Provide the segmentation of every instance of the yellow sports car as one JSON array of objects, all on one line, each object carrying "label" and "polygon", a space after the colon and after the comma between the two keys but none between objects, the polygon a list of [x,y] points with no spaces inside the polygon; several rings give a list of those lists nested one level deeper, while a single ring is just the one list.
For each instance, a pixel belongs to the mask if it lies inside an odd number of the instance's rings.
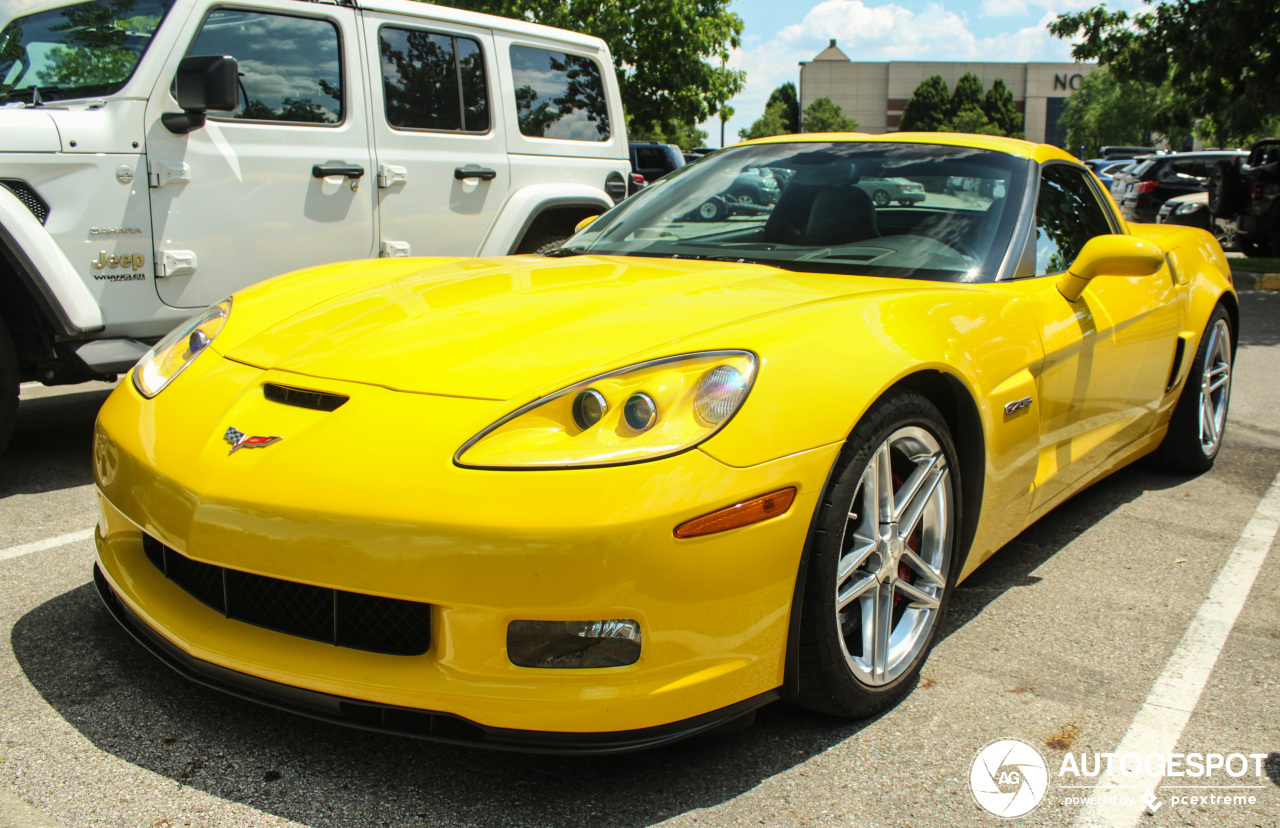
[{"label": "yellow sports car", "polygon": [[[1008,139],[944,134],[782,136],[729,148],[673,174],[588,224],[552,255],[459,260],[389,259],[314,267],[235,293],[156,345],[105,403],[96,426],[95,477],[101,501],[95,581],[110,611],[146,647],[187,677],[255,701],[357,727],[519,750],[605,753],[657,745],[738,721],[779,697],[842,717],[882,711],[911,687],[939,630],[953,588],[1004,543],[1088,483],[1153,450],[1181,470],[1207,470],[1222,446],[1239,314],[1227,264],[1215,239],[1191,227],[1127,225],[1092,173],[1060,149]],[[748,171],[762,168],[781,184],[776,203],[709,221],[698,209]],[[923,202],[877,206],[857,183],[866,177],[919,183]]]}]

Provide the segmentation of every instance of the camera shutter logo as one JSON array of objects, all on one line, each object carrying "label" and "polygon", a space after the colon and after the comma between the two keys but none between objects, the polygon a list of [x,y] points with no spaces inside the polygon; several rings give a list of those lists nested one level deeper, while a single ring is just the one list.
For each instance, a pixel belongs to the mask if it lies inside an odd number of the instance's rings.
[{"label": "camera shutter logo", "polygon": [[974,798],[983,809],[1001,818],[1010,819],[1019,817],[1035,809],[1044,798],[1048,784],[1048,772],[1044,759],[1036,748],[1021,740],[1009,738],[995,741],[984,747],[974,758],[970,771],[970,785]]}]

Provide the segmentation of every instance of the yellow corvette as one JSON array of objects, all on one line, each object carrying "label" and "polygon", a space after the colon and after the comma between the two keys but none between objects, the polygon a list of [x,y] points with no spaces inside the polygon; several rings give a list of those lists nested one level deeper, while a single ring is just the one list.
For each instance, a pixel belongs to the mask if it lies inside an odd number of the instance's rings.
[{"label": "yellow corvette", "polygon": [[[839,716],[864,716],[886,708],[911,687],[938,632],[953,587],[1023,528],[1092,481],[1150,451],[1181,470],[1207,470],[1222,445],[1239,314],[1228,266],[1214,238],[1190,227],[1127,225],[1091,173],[1060,149],[1008,139],[940,134],[782,136],[726,149],[668,177],[590,223],[553,255],[459,260],[391,259],[330,265],[284,276],[232,295],[156,345],[106,402],[96,425],[95,476],[101,504],[95,581],[110,611],[145,646],[187,677],[255,701],[352,726],[511,749],[600,753],[652,746],[725,725],[780,697]],[[875,207],[859,180],[906,179],[926,193],[919,203]],[[730,203],[726,192],[743,174],[774,180],[772,204]]]}]

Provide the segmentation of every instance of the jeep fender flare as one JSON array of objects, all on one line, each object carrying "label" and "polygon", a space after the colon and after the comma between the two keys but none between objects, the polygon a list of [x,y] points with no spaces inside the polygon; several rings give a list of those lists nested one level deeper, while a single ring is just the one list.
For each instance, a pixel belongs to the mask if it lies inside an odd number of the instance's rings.
[{"label": "jeep fender flare", "polygon": [[12,269],[41,314],[54,328],[55,333],[73,337],[104,329],[104,321],[100,307],[74,267],[44,227],[20,200],[6,188],[0,187],[0,255]]},{"label": "jeep fender flare", "polygon": [[478,253],[481,256],[499,256],[513,253],[537,220],[549,210],[572,209],[576,208],[587,213],[603,213],[614,206],[612,199],[601,189],[585,185],[541,184],[522,188],[511,195],[499,213]]}]

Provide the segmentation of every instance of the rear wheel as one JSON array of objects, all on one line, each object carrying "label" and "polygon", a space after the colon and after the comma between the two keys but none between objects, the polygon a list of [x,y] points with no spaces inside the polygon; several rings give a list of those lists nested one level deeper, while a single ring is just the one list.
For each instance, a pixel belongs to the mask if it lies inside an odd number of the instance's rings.
[{"label": "rear wheel", "polygon": [[1220,449],[1226,423],[1230,397],[1233,356],[1233,335],[1229,316],[1223,306],[1218,306],[1208,322],[1164,439],[1159,449],[1160,458],[1168,466],[1178,470],[1199,473],[1211,468]]},{"label": "rear wheel", "polygon": [[561,247],[566,239],[565,237],[545,235],[541,236],[529,237],[523,240],[516,252],[518,254],[530,254],[539,255],[547,253]]},{"label": "rear wheel", "polygon": [[713,197],[700,205],[696,213],[700,219],[706,221],[716,221],[721,220],[727,215],[727,209],[723,199],[717,197]]},{"label": "rear wheel", "polygon": [[798,654],[799,686],[792,700],[814,710],[847,717],[868,716],[890,707],[915,681],[939,630],[958,571],[956,545],[960,515],[960,483],[955,449],[947,427],[937,408],[923,396],[909,393],[882,400],[873,407],[855,429],[841,455],[815,524],[805,584]]},{"label": "rear wheel", "polygon": [[17,356],[14,344],[4,321],[0,317],[0,455],[3,454],[11,436],[18,408],[19,383]]}]

